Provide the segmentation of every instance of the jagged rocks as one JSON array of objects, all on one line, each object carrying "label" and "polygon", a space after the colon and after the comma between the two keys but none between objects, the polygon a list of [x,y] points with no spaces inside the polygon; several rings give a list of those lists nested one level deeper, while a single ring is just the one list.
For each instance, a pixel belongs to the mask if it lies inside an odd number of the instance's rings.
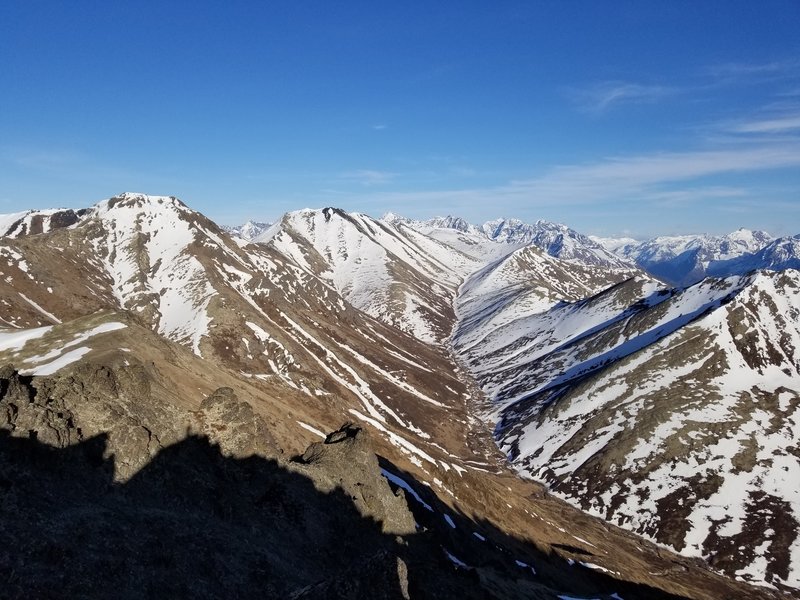
[{"label": "jagged rocks", "polygon": [[239,400],[231,388],[224,387],[216,390],[201,403],[200,410],[195,413],[203,432],[218,444],[226,455],[237,457],[244,457],[256,454],[263,456],[275,456],[278,452],[276,444],[263,419],[255,413],[250,404]]},{"label": "jagged rocks", "polygon": [[187,418],[177,409],[151,395],[149,376],[141,365],[121,368],[85,363],[77,366],[67,374],[42,377],[22,377],[13,367],[7,366],[0,372],[3,393],[0,399],[0,428],[8,430],[14,437],[27,437],[57,448],[63,448],[100,434],[108,434],[108,451],[115,455],[115,475],[118,480],[126,480],[143,467],[162,446],[177,441],[186,430]]},{"label": "jagged rocks", "polygon": [[292,468],[310,477],[320,491],[329,492],[340,487],[351,499],[362,515],[381,522],[383,532],[401,535],[415,533],[414,519],[403,496],[395,495],[381,474],[377,458],[372,450],[369,435],[364,429],[348,423],[326,437],[325,441],[312,444]]}]

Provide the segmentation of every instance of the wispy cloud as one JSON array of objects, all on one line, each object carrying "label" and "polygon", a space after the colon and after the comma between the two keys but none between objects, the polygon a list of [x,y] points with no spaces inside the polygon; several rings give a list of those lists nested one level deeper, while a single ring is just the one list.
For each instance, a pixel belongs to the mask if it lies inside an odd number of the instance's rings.
[{"label": "wispy cloud", "polygon": [[376,124],[371,126],[372,130],[379,131],[385,130],[389,127],[385,124]]},{"label": "wispy cloud", "polygon": [[493,206],[499,211],[571,206],[617,206],[629,203],[656,206],[661,208],[694,202],[719,201],[727,198],[736,199],[743,203],[750,197],[750,192],[743,188],[710,183],[706,178],[728,174],[737,174],[800,167],[800,142],[789,142],[781,144],[737,146],[721,150],[705,150],[612,157],[591,163],[559,166],[539,177],[514,181],[494,187],[410,192],[386,192],[371,197],[392,206],[436,206],[440,209]]},{"label": "wispy cloud", "polygon": [[576,104],[583,110],[589,112],[603,112],[617,105],[636,103],[651,103],[659,100],[666,96],[676,93],[678,89],[659,85],[653,85],[620,81],[606,81],[595,84],[587,89],[579,90],[572,90],[571,95]]},{"label": "wispy cloud", "polygon": [[777,79],[792,78],[800,75],[800,60],[794,59],[745,63],[737,62],[721,63],[707,67],[702,73],[721,84],[750,84]]},{"label": "wispy cloud", "polygon": [[731,130],[736,133],[765,133],[770,134],[777,133],[790,132],[800,130],[800,110],[796,113],[742,122],[732,125]]},{"label": "wispy cloud", "polygon": [[339,175],[339,179],[357,183],[363,186],[368,187],[387,184],[396,178],[397,174],[390,172],[375,170],[360,169],[346,172]]},{"label": "wispy cloud", "polygon": [[722,63],[711,65],[689,74],[681,81],[671,83],[667,85],[636,81],[610,80],[597,82],[569,90],[568,94],[572,101],[584,112],[600,113],[629,104],[656,103],[673,96],[690,97],[707,93],[729,86],[748,86],[781,81],[793,87],[775,95],[791,97],[796,96],[800,90],[797,85],[800,75],[800,59],[787,59],[756,63]]}]

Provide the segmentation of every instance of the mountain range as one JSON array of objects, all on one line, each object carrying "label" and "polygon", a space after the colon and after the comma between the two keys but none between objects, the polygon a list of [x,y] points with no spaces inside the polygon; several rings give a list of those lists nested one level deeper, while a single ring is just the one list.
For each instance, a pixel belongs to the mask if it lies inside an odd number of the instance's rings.
[{"label": "mountain range", "polygon": [[[281,534],[288,556],[305,556],[309,563],[293,575],[267,536],[248,538],[228,552],[242,558],[250,546],[262,560],[218,569],[240,583],[259,569],[288,583],[269,592],[275,597],[343,597],[385,582],[401,597],[591,598],[751,598],[797,596],[800,583],[800,463],[796,417],[800,399],[800,280],[797,237],[774,240],[761,232],[619,244],[591,239],[559,224],[501,219],[476,226],[454,216],[420,222],[389,214],[380,219],[331,207],[290,212],[276,222],[223,229],[176,198],[125,193],[81,210],[34,210],[0,217],[0,431],[5,455],[66,452],[102,441],[99,458],[69,463],[69,477],[82,482],[93,463],[109,472],[84,484],[99,491],[88,497],[56,477],[80,509],[67,515],[62,527],[79,527],[82,519],[112,505],[132,523],[146,522],[137,503],[158,514],[184,513],[224,529],[232,510],[257,513],[257,501],[288,517],[259,523]],[[114,524],[104,524],[85,545],[54,534],[44,537],[36,524],[52,517],[46,489],[27,483],[55,478],[45,460],[0,462],[0,490],[8,490],[0,536],[7,548],[25,538],[26,559],[0,554],[0,567],[18,592],[37,590],[52,554],[67,549],[86,567],[63,585],[80,594],[80,573],[104,571],[92,549]],[[348,565],[331,558],[344,505],[356,516],[347,525],[363,543]],[[140,490],[161,490],[167,470],[181,503],[164,508]],[[304,521],[323,531],[316,551],[307,543],[314,529],[298,525],[296,546],[283,526]],[[131,569],[158,586],[166,573],[137,562]],[[247,478],[285,491],[248,496]],[[22,490],[33,498],[30,518],[15,517]],[[192,560],[175,547],[164,560],[179,565]],[[341,495],[332,513],[321,500],[334,492]],[[196,548],[220,539],[212,527]],[[216,471],[197,465],[212,455]],[[89,595],[103,596],[103,581]]]}]

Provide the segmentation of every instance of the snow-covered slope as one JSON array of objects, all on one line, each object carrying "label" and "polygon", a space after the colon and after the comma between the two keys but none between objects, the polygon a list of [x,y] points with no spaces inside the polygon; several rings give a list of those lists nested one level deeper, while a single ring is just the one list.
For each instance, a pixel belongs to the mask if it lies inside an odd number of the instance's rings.
[{"label": "snow-covered slope", "polygon": [[355,307],[426,342],[439,342],[448,336],[453,323],[452,303],[456,289],[466,275],[479,266],[477,260],[402,224],[394,225],[356,213],[348,213],[332,207],[319,210],[308,209],[287,214],[276,226],[255,241],[266,242],[307,269],[330,283]]},{"label": "snow-covered slope", "polygon": [[[551,332],[553,314],[628,280],[636,281],[638,287],[655,285],[638,270],[615,270],[588,266],[555,258],[534,246],[525,246],[473,274],[461,287],[456,306],[458,321],[452,337],[453,347],[457,355],[477,377],[486,394],[495,402],[499,402],[521,386],[524,391],[530,372],[530,362],[535,360],[554,343],[561,343],[570,333],[563,327]],[[583,314],[574,325],[581,332],[580,323],[587,329],[593,319],[601,324],[606,317],[596,318]],[[634,292],[626,292],[623,299],[611,304],[614,310]]]},{"label": "snow-covered slope", "polygon": [[800,494],[795,482],[800,480],[800,465],[796,453],[800,432],[796,426],[800,395],[800,273],[791,270],[781,273],[765,272],[719,280],[710,279],[684,290],[659,290],[649,281],[631,280],[583,301],[559,305],[533,319],[529,335],[491,336],[480,346],[462,346],[461,351],[493,400],[488,417],[497,422],[496,438],[520,473],[546,482],[554,492],[590,512],[669,546],[688,556],[703,556],[716,568],[748,581],[800,587]]},{"label": "snow-covered slope", "polygon": [[701,280],[708,274],[718,273],[714,264],[720,261],[728,261],[743,255],[757,252],[774,239],[766,232],[740,229],[724,236],[695,235],[658,237],[638,244],[626,245],[616,250],[619,255],[633,262],[643,269],[655,276],[674,285],[690,285]]}]

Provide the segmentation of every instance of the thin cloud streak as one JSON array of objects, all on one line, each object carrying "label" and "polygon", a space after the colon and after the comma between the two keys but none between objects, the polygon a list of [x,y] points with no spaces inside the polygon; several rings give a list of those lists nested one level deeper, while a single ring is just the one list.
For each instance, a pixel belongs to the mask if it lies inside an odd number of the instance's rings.
[{"label": "thin cloud streak", "polygon": [[[571,91],[569,95],[582,111],[595,113],[601,113],[621,105],[630,104],[656,103],[668,97],[680,95],[684,96],[706,92],[728,86],[746,86],[781,80],[791,81],[800,78],[800,60],[791,59],[761,63],[723,63],[709,66],[692,76],[689,80],[679,85],[659,85],[637,82],[613,80],[599,82],[584,88]],[[799,90],[795,89],[784,94],[790,97],[795,96]]]},{"label": "thin cloud streak", "polygon": [[777,133],[797,130],[800,129],[800,113],[796,114],[768,119],[759,120],[742,123],[733,127],[732,131],[739,133]]},{"label": "thin cloud streak", "polygon": [[[515,181],[493,187],[439,191],[389,192],[370,197],[390,205],[441,206],[454,205],[479,206],[489,203],[499,207],[515,207],[587,206],[612,201],[617,203],[634,202],[658,205],[665,202],[715,199],[746,196],[748,191],[738,188],[705,185],[696,180],[717,175],[800,167],[800,142],[781,145],[760,147],[742,147],[724,150],[683,152],[612,158],[592,164],[561,166],[538,178]],[[679,191],[668,187],[683,183],[687,185]]]},{"label": "thin cloud streak", "polygon": [[589,89],[573,92],[573,98],[582,109],[589,112],[603,112],[615,105],[633,103],[646,103],[655,102],[668,95],[676,93],[676,89],[657,85],[650,85],[620,81],[607,81],[597,84]]},{"label": "thin cloud streak", "polygon": [[722,63],[710,66],[705,70],[705,74],[723,84],[749,84],[796,77],[800,74],[800,60],[793,59],[756,63]]}]

